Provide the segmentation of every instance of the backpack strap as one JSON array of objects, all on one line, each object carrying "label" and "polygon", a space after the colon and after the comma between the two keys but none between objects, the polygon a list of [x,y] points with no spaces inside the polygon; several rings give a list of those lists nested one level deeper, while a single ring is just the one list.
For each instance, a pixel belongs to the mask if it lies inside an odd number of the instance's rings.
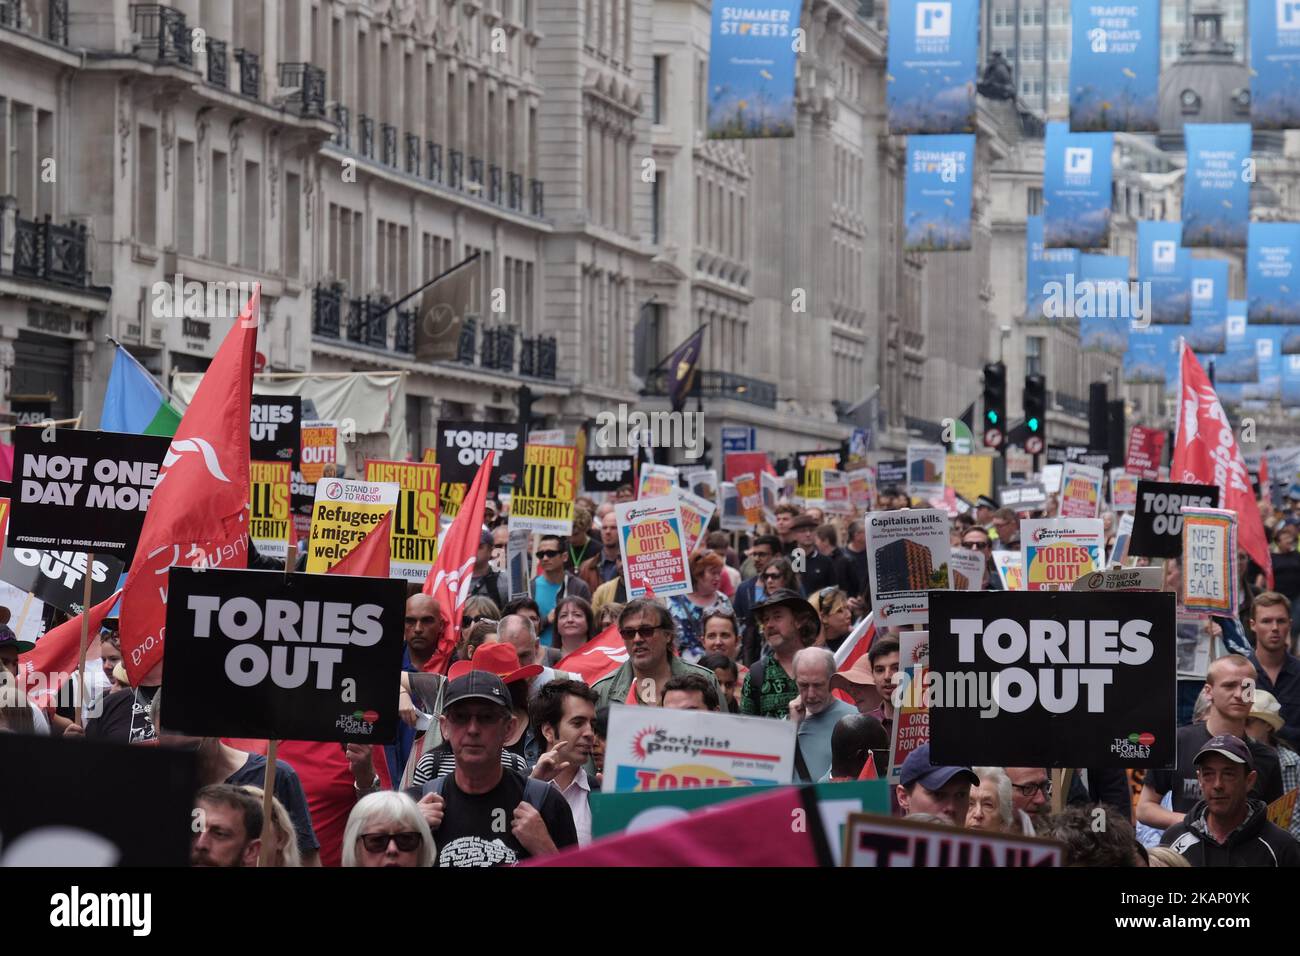
[{"label": "backpack strap", "polygon": [[[524,801],[541,813],[543,804],[551,785],[531,777],[524,777]],[[424,794],[435,793],[442,795],[447,777],[436,777],[426,782],[423,790]]]}]

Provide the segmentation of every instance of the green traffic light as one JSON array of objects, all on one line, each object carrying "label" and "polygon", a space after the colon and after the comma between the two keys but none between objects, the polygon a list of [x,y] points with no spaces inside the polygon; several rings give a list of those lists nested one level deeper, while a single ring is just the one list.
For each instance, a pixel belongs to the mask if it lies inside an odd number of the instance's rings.
[{"label": "green traffic light", "polygon": [[997,424],[998,420],[998,414],[995,410],[991,410],[986,413],[989,422],[993,424]]},{"label": "green traffic light", "polygon": [[1039,421],[1037,417],[1032,417],[1027,420],[1027,425],[1030,431],[1035,432],[1039,429]]}]

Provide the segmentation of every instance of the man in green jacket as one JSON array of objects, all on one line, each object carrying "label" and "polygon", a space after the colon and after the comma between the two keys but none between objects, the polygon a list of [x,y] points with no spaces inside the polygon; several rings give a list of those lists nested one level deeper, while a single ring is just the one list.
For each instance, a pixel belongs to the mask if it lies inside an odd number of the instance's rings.
[{"label": "man in green jacket", "polygon": [[673,651],[676,638],[676,626],[668,610],[653,600],[641,598],[630,601],[620,613],[618,625],[630,658],[611,674],[596,682],[593,689],[598,696],[597,710],[612,703],[658,706],[662,700],[664,684],[672,677],[685,674],[698,674],[716,687],[716,678],[712,671],[683,661]]}]

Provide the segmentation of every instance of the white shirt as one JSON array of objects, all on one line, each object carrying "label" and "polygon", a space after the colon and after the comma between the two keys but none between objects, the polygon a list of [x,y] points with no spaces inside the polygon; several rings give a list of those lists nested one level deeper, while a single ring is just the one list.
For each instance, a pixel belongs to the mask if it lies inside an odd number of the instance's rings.
[{"label": "white shirt", "polygon": [[589,804],[590,784],[584,769],[579,769],[572,782],[565,788],[560,788],[557,781],[552,781],[552,786],[556,787],[569,805],[574,820],[579,846],[588,846],[592,841],[592,818]]}]

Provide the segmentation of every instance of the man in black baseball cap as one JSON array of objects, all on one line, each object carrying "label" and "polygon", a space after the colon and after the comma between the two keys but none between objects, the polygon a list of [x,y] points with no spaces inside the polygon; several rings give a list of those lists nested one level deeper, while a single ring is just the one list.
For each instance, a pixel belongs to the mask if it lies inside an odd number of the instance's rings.
[{"label": "man in black baseball cap", "polygon": [[434,835],[439,866],[478,867],[512,864],[532,856],[548,854],[578,842],[571,811],[559,791],[547,784],[504,769],[501,753],[512,722],[511,693],[500,677],[488,671],[473,670],[448,682],[439,719],[443,736],[456,758],[454,774],[426,781],[419,806]]},{"label": "man in black baseball cap", "polygon": [[979,785],[980,779],[970,767],[933,765],[930,756],[930,747],[928,743],[913,750],[904,761],[900,771],[900,782],[896,789],[896,799],[902,814],[927,813],[939,816],[955,826],[964,826],[970,798],[971,787]]},{"label": "man in black baseball cap", "polygon": [[1192,866],[1300,866],[1300,843],[1285,830],[1269,821],[1265,802],[1247,796],[1256,779],[1254,756],[1245,741],[1233,734],[1210,737],[1195,755],[1193,760],[1204,797],[1187,812],[1183,821],[1166,830],[1161,842],[1186,858]]}]

